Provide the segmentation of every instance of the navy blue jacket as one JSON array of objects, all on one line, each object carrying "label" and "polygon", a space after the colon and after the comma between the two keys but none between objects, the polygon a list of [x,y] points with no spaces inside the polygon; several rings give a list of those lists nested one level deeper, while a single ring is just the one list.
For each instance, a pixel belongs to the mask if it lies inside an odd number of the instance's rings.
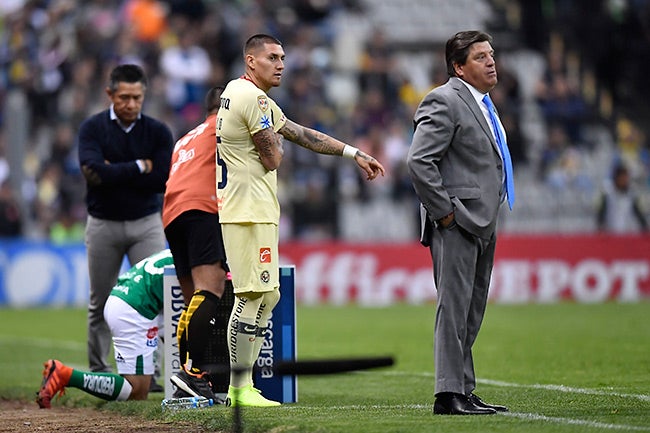
[{"label": "navy blue jacket", "polygon": [[[78,137],[78,154],[80,166],[86,166],[98,176],[98,182],[87,182],[86,202],[88,213],[97,218],[120,221],[138,219],[161,210],[162,198],[169,172],[169,167],[174,144],[171,131],[164,123],[142,114],[131,131],[127,133],[114,121],[110,120],[110,111],[106,110],[88,118],[81,124]],[[154,167],[149,174],[140,174],[136,159],[150,159]]]}]

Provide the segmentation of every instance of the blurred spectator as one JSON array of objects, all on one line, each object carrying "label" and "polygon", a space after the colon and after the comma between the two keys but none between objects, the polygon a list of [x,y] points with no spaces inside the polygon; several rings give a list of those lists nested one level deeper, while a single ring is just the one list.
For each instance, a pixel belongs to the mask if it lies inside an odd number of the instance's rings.
[{"label": "blurred spectator", "polygon": [[570,67],[563,38],[558,33],[554,33],[551,38],[549,49],[546,53],[546,61],[544,73],[536,84],[534,95],[546,122],[560,125],[565,131],[570,141],[576,145],[581,144],[583,138],[582,129],[582,124],[587,118],[588,112],[586,102],[582,97],[577,81],[575,66]]},{"label": "blurred spectator", "polygon": [[632,177],[644,181],[650,186],[650,150],[647,145],[646,140],[646,135],[636,122],[625,116],[622,116],[617,119],[616,126],[616,137],[617,151],[620,155],[621,159],[625,164]]},{"label": "blurred spectator", "polygon": [[323,172],[314,171],[304,183],[304,194],[301,200],[294,201],[292,212],[295,218],[293,222],[294,237],[299,240],[306,241],[315,241],[331,239],[337,236],[337,222],[338,218],[337,211],[336,200],[331,191],[335,190],[331,184],[332,178]]},{"label": "blurred spectator", "polygon": [[54,244],[61,245],[72,243],[82,243],[84,240],[85,225],[79,219],[74,210],[71,198],[65,195],[61,197],[59,209],[56,218],[49,228],[49,238]]},{"label": "blurred spectator", "polygon": [[393,80],[395,65],[395,61],[392,49],[387,42],[385,34],[381,28],[374,28],[368,38],[360,59],[359,74],[360,91],[364,92],[375,89],[385,95],[389,100],[393,100],[397,94],[397,85]]},{"label": "blurred spectator", "polygon": [[36,195],[32,211],[38,223],[40,232],[44,233],[48,233],[51,226],[56,220],[59,212],[61,193],[60,185],[63,176],[61,167],[53,161],[48,161],[40,173],[36,181]]},{"label": "blurred spectator", "polygon": [[388,124],[393,116],[395,107],[392,106],[386,96],[380,89],[374,88],[370,88],[363,93],[358,103],[354,109],[354,114],[353,125],[355,135],[364,135],[369,133],[372,127],[383,127]]},{"label": "blurred spectator", "polygon": [[32,72],[33,76],[29,88],[28,93],[34,127],[55,125],[58,119],[59,97],[63,89],[69,81],[69,70],[71,59],[76,47],[75,36],[69,15],[74,6],[71,1],[61,0],[52,4],[44,18],[44,22],[39,30],[40,36],[36,59],[32,64]]},{"label": "blurred spectator", "polygon": [[181,17],[189,21],[191,25],[199,24],[205,18],[207,11],[206,6],[203,0],[166,0],[166,2],[169,6],[169,15]]},{"label": "blurred spectator", "polygon": [[542,150],[539,167],[539,179],[543,181],[548,175],[554,166],[557,165],[564,152],[572,146],[565,129],[558,125],[553,123],[547,126],[546,141]]},{"label": "blurred spectator", "polygon": [[22,212],[11,187],[8,181],[0,182],[0,238],[8,238],[19,237],[22,233]]},{"label": "blurred spectator", "polygon": [[599,198],[596,214],[597,218],[597,225],[600,230],[618,234],[627,233],[633,233],[641,231],[648,231],[649,227],[639,195],[631,186],[630,174],[627,168],[624,164],[620,163],[615,166],[613,172],[612,179],[605,184]]},{"label": "blurred spectator", "polygon": [[[114,52],[115,40],[118,34],[127,34],[134,40],[133,31],[125,31],[122,26],[124,22],[121,16],[118,12],[116,6],[112,0],[93,0],[79,6],[77,18],[76,33],[79,53],[83,54],[79,60],[82,62],[86,59],[94,59],[98,68],[100,64],[112,58]],[[99,73],[102,72],[98,69],[94,72]],[[91,83],[87,83],[92,87]]]},{"label": "blurred spectator", "polygon": [[4,138],[2,134],[0,134],[0,184],[3,184],[9,178],[10,170],[9,164],[5,156],[6,152],[5,147]]},{"label": "blurred spectator", "polygon": [[585,158],[581,150],[576,147],[568,147],[561,152],[553,165],[548,170],[546,177],[546,184],[557,191],[565,191],[572,189],[583,192],[590,192],[593,187],[591,179],[584,165]]},{"label": "blurred spectator", "polygon": [[196,29],[186,25],[179,29],[177,36],[177,44],[173,44],[163,49],[160,58],[160,68],[166,83],[166,102],[174,111],[178,117],[177,131],[184,132],[190,129],[192,125],[198,124],[203,117],[203,98],[208,89],[212,66],[207,52],[204,48],[197,44],[199,36]]},{"label": "blurred spectator", "polygon": [[391,187],[390,196],[395,202],[400,202],[413,199],[413,203],[418,203],[413,190],[412,185],[406,164],[406,157],[412,138],[412,132],[411,125],[406,124],[395,118],[389,125],[384,141],[387,175]]},{"label": "blurred spectator", "polygon": [[569,188],[576,188],[580,190],[587,191],[591,188],[591,181],[583,166],[583,156],[579,148],[570,141],[566,131],[562,126],[552,122],[548,127],[548,139],[541,157],[540,168],[541,180],[547,185],[557,190],[565,190]]},{"label": "blurred spectator", "polygon": [[59,116],[70,125],[71,128],[76,128],[83,120],[87,115],[89,110],[95,111],[94,106],[98,101],[93,96],[95,87],[100,84],[96,84],[98,68],[98,60],[90,56],[77,59],[74,67],[72,70],[71,80],[68,86],[64,88],[59,100]]},{"label": "blurred spectator", "polygon": [[0,43],[0,65],[2,66],[1,87],[6,88],[23,87],[27,86],[31,79],[32,75],[32,66],[37,56],[38,48],[38,38],[34,29],[29,25],[29,17],[26,9],[5,18],[3,22],[4,26]]},{"label": "blurred spectator", "polygon": [[117,64],[136,64],[144,68],[147,68],[147,59],[143,57],[143,53],[141,51],[141,46],[130,32],[121,32],[116,36],[116,41],[111,49],[112,55],[112,63]]},{"label": "blurred spectator", "polygon": [[581,144],[583,140],[582,125],[587,118],[587,108],[585,102],[579,93],[575,83],[570,82],[569,78],[564,73],[557,71],[551,71],[540,84],[536,92],[536,96],[544,117],[548,123],[553,123],[561,126],[565,131],[570,141],[575,144]]},{"label": "blurred spectator", "polygon": [[167,11],[164,4],[156,0],[126,0],[124,7],[124,17],[126,21],[131,28],[136,39],[142,42],[152,44],[158,41],[163,33],[167,28]]},{"label": "blurred spectator", "polygon": [[507,131],[507,141],[513,164],[524,164],[528,162],[526,144],[520,127],[521,117],[522,100],[519,81],[515,75],[505,66],[499,66],[499,85],[490,92],[490,96],[499,113],[499,117],[504,126],[505,131]]},{"label": "blurred spectator", "polygon": [[499,111],[500,119],[507,133],[507,141],[513,164],[518,165],[523,164],[527,164],[528,160],[526,143],[527,143],[522,133],[521,126],[520,128],[521,121],[519,113],[512,110],[505,110],[502,115]]},{"label": "blurred spectator", "polygon": [[70,123],[64,122],[60,122],[57,126],[53,134],[54,136],[49,157],[50,162],[59,166],[63,174],[75,178],[70,182],[81,182],[82,179],[75,151],[73,149],[75,141],[75,131]]},{"label": "blurred spectator", "polygon": [[525,45],[540,52],[544,50],[548,35],[548,31],[545,19],[545,8],[549,2],[545,0],[525,0],[516,2],[521,8],[521,20],[520,29]]}]

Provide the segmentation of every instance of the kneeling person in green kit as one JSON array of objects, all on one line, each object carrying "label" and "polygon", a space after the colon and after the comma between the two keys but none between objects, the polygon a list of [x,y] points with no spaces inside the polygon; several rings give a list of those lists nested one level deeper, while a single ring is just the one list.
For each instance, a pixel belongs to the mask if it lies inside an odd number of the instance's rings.
[{"label": "kneeling person in green kit", "polygon": [[102,399],[111,401],[136,400],[147,400],[152,376],[155,370],[154,353],[158,345],[158,334],[162,324],[163,290],[164,266],[173,265],[171,252],[167,249],[142,260],[118,278],[116,286],[112,290],[105,306],[104,317],[111,331],[118,374],[80,371],[65,365],[58,360],[50,359],[44,363],[43,381],[36,400],[41,408],[50,408],[52,398],[58,393],[62,395],[66,387],[77,388]]}]

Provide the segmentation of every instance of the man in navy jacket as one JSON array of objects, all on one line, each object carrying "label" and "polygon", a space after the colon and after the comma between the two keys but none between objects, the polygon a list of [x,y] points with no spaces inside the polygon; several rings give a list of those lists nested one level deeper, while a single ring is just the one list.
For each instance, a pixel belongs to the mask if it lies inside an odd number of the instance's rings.
[{"label": "man in navy jacket", "polygon": [[166,243],[160,212],[173,146],[172,132],[165,124],[141,113],[147,86],[147,79],[142,69],[137,65],[125,64],[112,69],[106,92],[111,102],[110,108],[90,117],[81,124],[78,137],[78,152],[80,165],[86,180],[87,190],[86,200],[88,215],[85,234],[90,282],[88,313],[88,357],[90,370],[94,372],[110,372],[111,368],[107,361],[111,345],[111,334],[103,315],[104,305],[117,279],[125,254],[131,266],[165,247]]}]

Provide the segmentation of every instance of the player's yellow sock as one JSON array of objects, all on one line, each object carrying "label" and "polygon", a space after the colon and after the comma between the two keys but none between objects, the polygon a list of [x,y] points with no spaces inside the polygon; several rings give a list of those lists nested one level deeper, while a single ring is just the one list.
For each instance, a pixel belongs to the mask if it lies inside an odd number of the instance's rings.
[{"label": "player's yellow sock", "polygon": [[[258,327],[256,335],[255,344],[252,357],[252,363],[254,364],[258,357],[265,338],[265,334],[268,329],[269,320],[273,309],[278,303],[280,299],[280,294],[279,290],[275,290],[264,293],[258,312],[256,316],[259,319],[255,322]],[[249,374],[251,383],[252,383],[252,369]]]},{"label": "player's yellow sock", "polygon": [[228,325],[229,346],[231,370],[230,377],[230,385],[238,388],[252,384],[251,375],[252,368],[254,364],[255,346],[256,337],[258,328],[255,324],[255,318],[261,303],[261,296],[255,299],[244,297],[236,296],[235,304]]}]

